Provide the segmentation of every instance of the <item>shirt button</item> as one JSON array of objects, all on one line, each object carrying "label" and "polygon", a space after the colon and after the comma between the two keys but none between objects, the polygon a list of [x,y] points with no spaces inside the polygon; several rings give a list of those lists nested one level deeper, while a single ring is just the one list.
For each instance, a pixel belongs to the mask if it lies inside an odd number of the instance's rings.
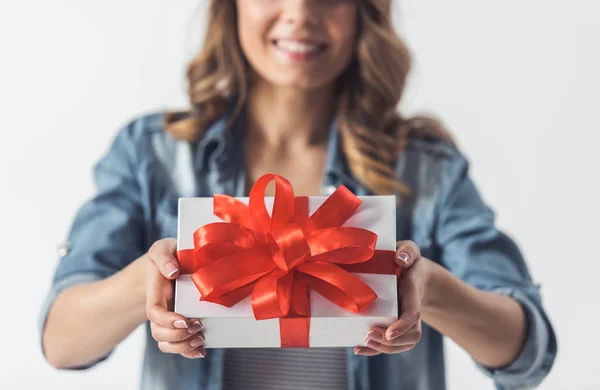
[{"label": "shirt button", "polygon": [[69,242],[62,242],[57,248],[57,250],[58,256],[62,258],[66,256],[70,251],[72,246],[71,245]]}]

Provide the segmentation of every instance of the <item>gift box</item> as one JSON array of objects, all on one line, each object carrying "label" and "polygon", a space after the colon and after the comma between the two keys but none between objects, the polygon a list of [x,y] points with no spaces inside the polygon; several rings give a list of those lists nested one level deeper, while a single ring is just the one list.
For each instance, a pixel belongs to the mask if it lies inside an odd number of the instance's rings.
[{"label": "gift box", "polygon": [[[204,322],[205,348],[276,347],[345,347],[365,345],[365,335],[372,326],[387,327],[398,318],[397,280],[399,270],[394,260],[396,240],[395,196],[355,196],[342,185],[330,196],[295,197],[290,183],[277,175],[265,175],[256,182],[248,198],[234,198],[224,195],[216,195],[211,198],[180,198],[178,213],[178,256],[182,269],[175,283],[175,311],[189,318],[199,318]],[[264,197],[267,184],[276,181],[275,197]]]}]

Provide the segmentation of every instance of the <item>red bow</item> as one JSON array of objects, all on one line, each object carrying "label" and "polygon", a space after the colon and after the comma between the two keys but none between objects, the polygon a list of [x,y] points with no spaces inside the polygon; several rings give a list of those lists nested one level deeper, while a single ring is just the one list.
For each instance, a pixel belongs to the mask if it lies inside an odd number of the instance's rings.
[{"label": "red bow", "polygon": [[[250,294],[255,318],[259,320],[286,317],[308,320],[310,316],[309,287],[343,308],[356,314],[377,298],[375,292],[363,281],[348,271],[360,272],[364,268],[376,273],[395,273],[396,268],[391,251],[375,251],[377,235],[365,229],[341,226],[357,209],[362,202],[342,185],[330,196],[312,216],[308,217],[308,197],[295,197],[291,185],[284,177],[268,174],[258,179],[251,191],[248,206],[230,196],[214,195],[214,214],[227,222],[207,224],[194,232],[194,249],[178,251],[178,255],[183,274],[193,274],[192,279],[201,294],[201,299],[230,307]],[[274,179],[276,186],[272,215],[268,214],[264,201],[265,188]],[[306,335],[295,334],[303,341],[295,341],[293,336],[286,343],[282,334],[282,343],[292,345],[307,344],[308,333],[306,328]]]}]

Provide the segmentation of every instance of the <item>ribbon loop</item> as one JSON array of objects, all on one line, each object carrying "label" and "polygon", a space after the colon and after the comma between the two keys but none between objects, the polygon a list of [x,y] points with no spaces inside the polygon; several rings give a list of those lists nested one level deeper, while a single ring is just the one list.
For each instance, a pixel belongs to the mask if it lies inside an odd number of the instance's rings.
[{"label": "ribbon loop", "polygon": [[290,310],[294,274],[289,272],[285,272],[277,270],[262,278],[257,282],[252,295],[252,302],[255,318],[258,320],[273,318],[279,318],[287,316]]},{"label": "ribbon loop", "polygon": [[[265,174],[257,180],[250,192],[249,207],[251,224],[253,229],[264,232],[281,229],[294,221],[294,195],[291,183],[279,175]],[[271,181],[275,181],[275,194],[272,212],[272,217],[269,216],[264,202],[266,187]]]},{"label": "ribbon loop", "polygon": [[335,190],[324,202],[308,219],[306,226],[307,230],[312,231],[327,228],[340,227],[353,215],[357,208],[361,205],[362,201],[343,185],[342,185]]}]

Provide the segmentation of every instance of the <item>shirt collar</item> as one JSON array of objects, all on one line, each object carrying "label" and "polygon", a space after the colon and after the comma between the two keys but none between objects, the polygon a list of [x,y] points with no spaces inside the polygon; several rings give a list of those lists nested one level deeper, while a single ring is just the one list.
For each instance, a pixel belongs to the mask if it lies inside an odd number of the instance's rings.
[{"label": "shirt collar", "polygon": [[[200,172],[209,169],[223,170],[228,163],[243,164],[243,160],[238,159],[243,151],[242,145],[243,139],[243,124],[245,116],[244,108],[234,120],[230,121],[232,112],[229,110],[209,127],[198,144],[198,149],[196,155],[196,166]],[[369,191],[354,178],[349,169],[343,149],[338,123],[333,120],[330,130],[327,155],[322,186],[322,193],[328,195],[340,185],[344,185],[357,195],[367,195]]]},{"label": "shirt collar", "polygon": [[205,133],[197,145],[196,160],[196,166],[199,172],[201,172],[222,166],[225,161],[235,153],[236,148],[234,148],[236,139],[239,132],[242,121],[240,118],[244,116],[243,110],[235,120],[231,121],[232,111],[233,107],[230,104],[225,113],[206,129]]},{"label": "shirt collar", "polygon": [[356,195],[364,195],[368,192],[353,176],[348,166],[343,147],[338,123],[335,120],[331,125],[328,144],[327,158],[325,168],[325,173],[322,192],[328,195],[340,185],[344,185]]}]

